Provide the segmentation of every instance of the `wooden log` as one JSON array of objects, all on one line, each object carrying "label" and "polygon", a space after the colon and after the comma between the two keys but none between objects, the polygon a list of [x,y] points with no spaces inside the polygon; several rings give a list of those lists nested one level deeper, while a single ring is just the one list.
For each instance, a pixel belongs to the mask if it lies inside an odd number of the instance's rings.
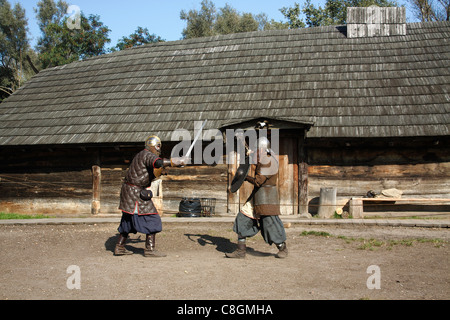
[{"label": "wooden log", "polygon": [[352,198],[349,202],[349,213],[352,218],[359,219],[364,217],[363,210],[363,202],[362,198]]},{"label": "wooden log", "polygon": [[298,215],[304,215],[309,216],[308,207],[308,168],[307,157],[305,148],[305,144],[304,135],[298,137],[298,143],[297,147],[298,155]]},{"label": "wooden log", "polygon": [[101,182],[101,170],[100,166],[96,165],[92,166],[92,181],[93,179],[92,193],[91,214],[97,214],[100,212],[100,208]]},{"label": "wooden log", "polygon": [[326,188],[326,187],[320,189],[320,193],[319,206],[318,214],[320,218],[331,218],[333,215],[335,211],[336,207],[336,197],[337,189],[332,187],[330,188]]}]

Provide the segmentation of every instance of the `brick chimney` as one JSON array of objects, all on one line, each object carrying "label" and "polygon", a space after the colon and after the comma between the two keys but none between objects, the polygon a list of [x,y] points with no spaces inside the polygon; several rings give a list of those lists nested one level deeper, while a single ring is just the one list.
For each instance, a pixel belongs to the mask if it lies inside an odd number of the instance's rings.
[{"label": "brick chimney", "polygon": [[351,38],[370,37],[387,36],[406,35],[406,9],[403,7],[385,7],[372,6],[368,7],[347,7],[347,37]]}]

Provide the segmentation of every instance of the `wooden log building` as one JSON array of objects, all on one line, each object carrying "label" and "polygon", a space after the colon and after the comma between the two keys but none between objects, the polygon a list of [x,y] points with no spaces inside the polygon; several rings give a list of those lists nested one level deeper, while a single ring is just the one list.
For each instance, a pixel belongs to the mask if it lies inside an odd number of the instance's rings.
[{"label": "wooden log building", "polygon": [[[143,148],[145,137],[154,133],[163,139],[163,152],[167,157],[178,141],[171,141],[173,130],[182,128],[193,132],[195,121],[208,120],[205,129],[252,128],[259,121],[266,121],[279,131],[279,148],[280,158],[279,185],[282,213],[286,215],[316,213],[321,187],[336,187],[338,206],[347,206],[352,197],[363,197],[369,190],[400,189],[403,198],[450,199],[450,22],[405,23],[405,8],[348,8],[348,25],[288,30],[250,32],[145,45],[41,71],[0,105],[0,212],[62,214],[117,213],[121,181],[134,155]],[[232,194],[227,190],[237,165],[192,165],[185,168],[171,168],[159,186],[162,213],[174,214],[182,197],[216,198],[216,214],[236,214],[245,199],[244,192]]]}]

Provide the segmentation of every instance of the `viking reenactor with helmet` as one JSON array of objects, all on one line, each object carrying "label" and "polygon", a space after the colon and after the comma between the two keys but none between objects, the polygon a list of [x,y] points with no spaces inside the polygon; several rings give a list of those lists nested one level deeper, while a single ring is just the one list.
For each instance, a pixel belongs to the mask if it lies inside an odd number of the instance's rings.
[{"label": "viking reenactor with helmet", "polygon": [[[282,222],[279,217],[280,213],[280,209],[277,185],[278,160],[273,152],[270,148],[270,141],[265,137],[261,137],[258,141],[256,153],[257,160],[254,177],[247,175],[248,170],[240,173],[240,177],[235,176],[234,182],[240,178],[242,182],[237,181],[237,185],[232,185],[232,192],[235,192],[242,184],[244,180],[250,182],[254,187],[253,192],[236,217],[233,229],[238,235],[238,245],[237,250],[232,253],[227,253],[225,257],[232,258],[245,258],[246,252],[246,238],[254,236],[260,231],[266,243],[270,245],[275,244],[279,250],[275,257],[280,258],[285,258],[288,254],[286,243],[286,233]],[[251,167],[248,164],[247,168]]]},{"label": "viking reenactor with helmet", "polygon": [[166,255],[155,250],[155,237],[157,233],[162,231],[162,226],[161,219],[152,201],[152,195],[150,190],[147,190],[153,180],[161,175],[163,169],[168,166],[181,166],[185,165],[187,161],[187,157],[164,159],[160,157],[161,149],[161,140],[156,136],[151,136],[146,139],[145,145],[145,149],[139,152],[132,161],[123,182],[120,195],[120,202],[119,209],[123,212],[120,224],[118,230],[120,234],[114,252],[115,255],[121,255],[132,254],[124,246],[129,234],[138,232],[146,234],[144,256],[149,257],[162,257]]}]

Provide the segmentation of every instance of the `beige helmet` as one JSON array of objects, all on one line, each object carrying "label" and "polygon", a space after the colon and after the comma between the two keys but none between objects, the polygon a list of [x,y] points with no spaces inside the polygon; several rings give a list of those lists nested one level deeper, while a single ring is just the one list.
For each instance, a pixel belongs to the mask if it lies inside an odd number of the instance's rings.
[{"label": "beige helmet", "polygon": [[145,148],[148,150],[158,154],[158,156],[161,152],[161,141],[159,137],[154,135],[152,135],[147,138],[145,142]]}]

